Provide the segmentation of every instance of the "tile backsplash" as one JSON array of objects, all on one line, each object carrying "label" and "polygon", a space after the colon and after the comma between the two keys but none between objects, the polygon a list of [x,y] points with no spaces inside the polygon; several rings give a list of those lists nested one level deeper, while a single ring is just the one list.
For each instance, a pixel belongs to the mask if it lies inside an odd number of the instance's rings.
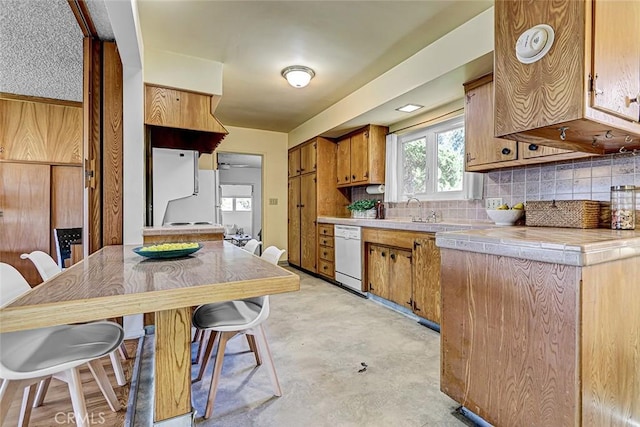
[{"label": "tile backsplash", "polygon": [[[484,197],[500,197],[510,206],[521,201],[542,200],[591,200],[606,201],[610,200],[610,187],[617,185],[634,185],[640,188],[640,155],[624,154],[613,154],[590,158],[543,164],[502,169],[485,173]],[[488,220],[484,206],[484,200],[456,200],[454,201],[424,201],[420,209],[414,200],[407,208],[406,203],[389,203],[386,210],[388,218],[394,218],[416,216],[426,217],[434,209],[443,219]],[[365,188],[352,188],[352,201],[369,198],[378,198],[366,193]],[[640,199],[640,191],[635,198]],[[638,207],[640,200],[636,200]]]}]

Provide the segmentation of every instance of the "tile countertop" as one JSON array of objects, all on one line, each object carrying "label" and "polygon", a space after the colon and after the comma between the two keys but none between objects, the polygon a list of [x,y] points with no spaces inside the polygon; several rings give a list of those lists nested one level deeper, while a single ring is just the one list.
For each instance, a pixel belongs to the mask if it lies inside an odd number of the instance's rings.
[{"label": "tile countertop", "polygon": [[499,227],[490,222],[474,221],[444,221],[436,223],[411,222],[409,218],[396,218],[383,220],[351,218],[319,217],[318,223],[337,224],[436,233],[436,243],[438,247],[491,254],[575,266],[585,266],[607,262],[625,258],[637,257],[640,263],[640,231],[599,229],[582,229],[539,227]]},{"label": "tile countertop", "polygon": [[452,231],[482,228],[483,229],[495,227],[492,222],[472,221],[466,221],[462,220],[456,221],[443,221],[435,223],[417,222],[412,222],[410,218],[394,218],[381,220],[377,219],[350,218],[330,217],[318,217],[318,223],[349,225],[374,228],[379,228],[436,233],[434,232]]},{"label": "tile countertop", "polygon": [[479,229],[438,233],[435,238],[437,247],[490,254],[574,266],[585,266],[614,261],[618,259],[637,257],[640,263],[640,231],[627,230],[554,228],[548,227],[496,227],[488,229]]},{"label": "tile countertop", "polygon": [[147,227],[143,227],[142,232],[143,236],[169,235],[182,234],[195,234],[208,233],[213,234],[217,233],[224,234],[224,226],[217,224],[195,224],[193,225],[161,226]]}]

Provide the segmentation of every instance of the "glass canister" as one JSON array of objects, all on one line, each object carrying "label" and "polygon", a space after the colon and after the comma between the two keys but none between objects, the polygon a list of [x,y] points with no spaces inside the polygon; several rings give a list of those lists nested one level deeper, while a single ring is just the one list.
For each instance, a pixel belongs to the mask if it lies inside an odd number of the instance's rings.
[{"label": "glass canister", "polygon": [[611,228],[618,230],[631,230],[635,229],[635,186],[631,185],[623,185],[619,186],[611,186]]}]

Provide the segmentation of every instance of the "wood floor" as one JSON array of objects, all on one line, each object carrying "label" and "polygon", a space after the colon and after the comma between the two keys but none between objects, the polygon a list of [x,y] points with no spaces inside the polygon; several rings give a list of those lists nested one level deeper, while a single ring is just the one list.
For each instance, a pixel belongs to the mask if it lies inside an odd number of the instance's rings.
[{"label": "wood floor", "polygon": [[[130,381],[138,343],[138,340],[127,340],[125,344],[130,358],[122,363],[128,382],[125,386],[117,386],[110,360],[108,356],[101,359],[108,375],[117,397],[123,408],[119,412],[115,413],[110,410],[106,401],[101,393],[88,368],[80,368],[90,425],[117,426],[123,426],[126,414],[127,403],[130,389]],[[53,378],[43,405],[32,410],[29,426],[45,427],[71,425],[75,426],[71,401],[67,384]],[[12,405],[7,418],[2,425],[11,426],[17,425],[20,407],[21,396],[16,398]]]}]

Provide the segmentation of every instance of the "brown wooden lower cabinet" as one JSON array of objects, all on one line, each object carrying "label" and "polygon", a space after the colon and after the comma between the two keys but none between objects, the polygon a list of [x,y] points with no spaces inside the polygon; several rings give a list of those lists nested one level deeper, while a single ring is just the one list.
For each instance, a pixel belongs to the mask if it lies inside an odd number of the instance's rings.
[{"label": "brown wooden lower cabinet", "polygon": [[320,224],[318,227],[318,241],[317,258],[318,256],[317,270],[318,274],[322,275],[332,280],[335,280],[335,273],[334,226],[331,224]]},{"label": "brown wooden lower cabinet", "polygon": [[0,162],[0,210],[4,213],[0,217],[0,227],[2,234],[0,241],[0,261],[10,264],[16,268],[32,286],[42,282],[41,277],[30,260],[19,259],[21,254],[39,250],[49,254],[55,259],[57,258],[53,236],[53,228],[82,227],[82,195],[83,189],[82,168],[78,166],[71,166],[10,162]]},{"label": "brown wooden lower cabinet", "polygon": [[368,291],[375,295],[388,300],[413,311],[416,315],[435,323],[440,324],[440,260],[439,249],[435,244],[434,234],[386,229],[363,228],[362,237],[365,246],[366,266],[365,281]]},{"label": "brown wooden lower cabinet", "polygon": [[571,266],[447,249],[442,249],[441,391],[495,426],[630,426],[640,424],[640,285],[640,257],[581,267]]}]

